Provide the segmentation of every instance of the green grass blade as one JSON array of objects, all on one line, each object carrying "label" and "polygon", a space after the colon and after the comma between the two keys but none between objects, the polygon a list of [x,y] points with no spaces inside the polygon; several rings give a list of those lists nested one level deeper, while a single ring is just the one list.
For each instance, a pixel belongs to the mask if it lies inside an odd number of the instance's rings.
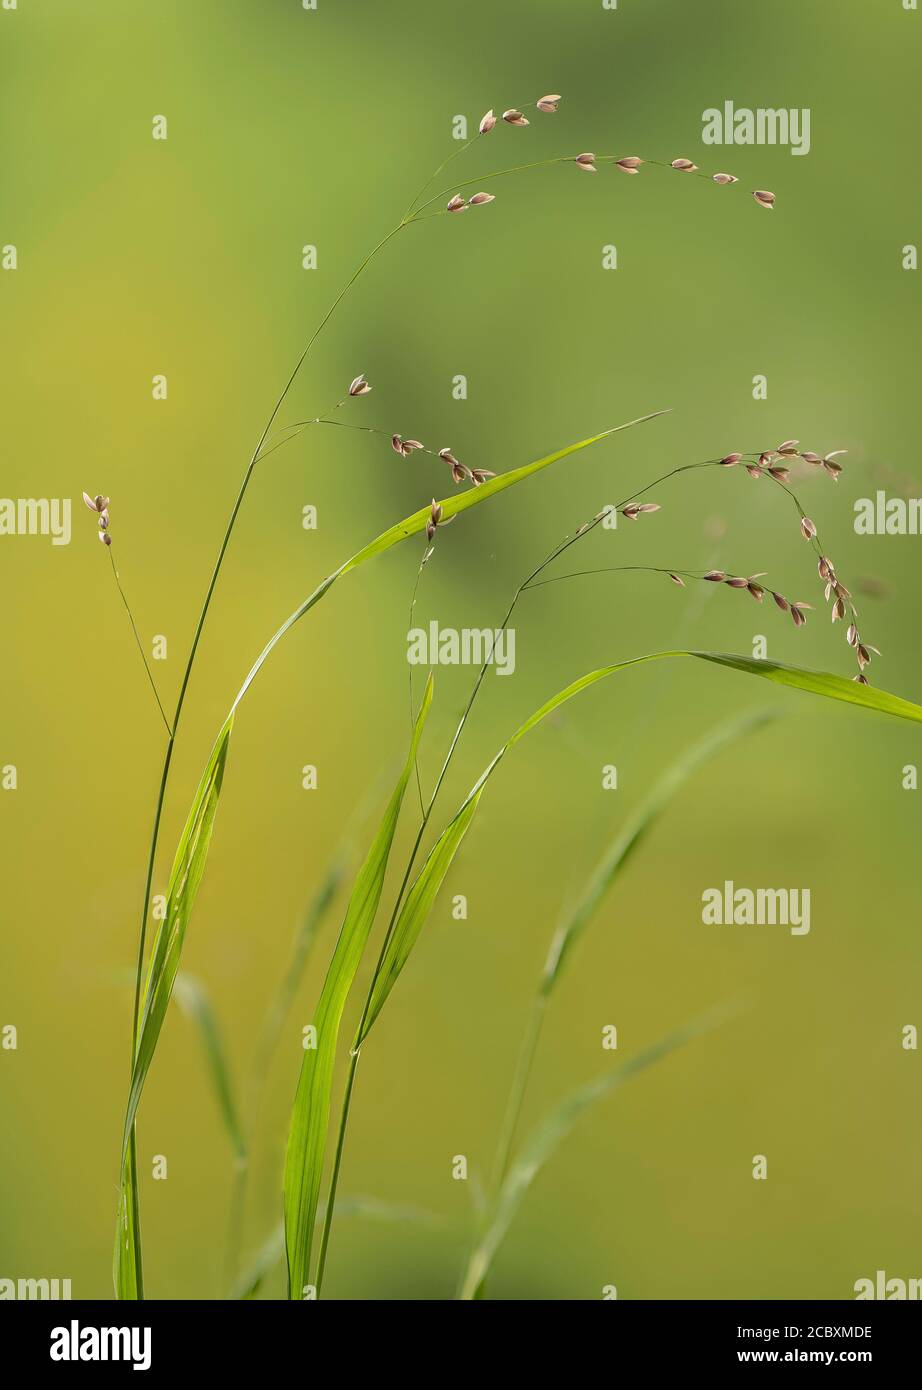
[{"label": "green grass blade", "polygon": [[433,847],[411,889],[397,919],[375,986],[363,1029],[355,1041],[356,1048],[364,1041],[412,950],[439,889],[469,827],[486,783],[508,751],[550,714],[567,701],[598,682],[620,672],[649,662],[680,657],[692,657],[767,679],[786,686],[917,722],[922,722],[922,706],[842,677],[729,654],[679,650],[648,654],[589,672],[554,695],[519,726],[493,759]]},{"label": "green grass blade", "polygon": [[333,1076],[342,1013],[378,909],[393,838],[432,698],[432,679],[430,674],[413,732],[407,759],[364,863],[357,876],[315,1014],[317,1047],[305,1050],[290,1124],[284,1175],[284,1212],[290,1296],[299,1300],[309,1280],[311,1251],[326,1148]]},{"label": "green grass blade", "polygon": [[130,1141],[123,1165],[118,1206],[113,1256],[113,1282],[117,1300],[137,1301],[142,1297],[141,1252],[137,1245],[137,1201],[138,1193],[136,1163],[136,1145]]},{"label": "green grass blade", "polygon": [[787,687],[834,699],[896,717],[922,723],[922,709],[919,705],[883,690],[831,673],[817,672],[766,660],[757,660],[737,655],[711,652],[694,651],[687,654],[706,661],[760,677]]},{"label": "green grass blade", "polygon": [[184,938],[206,862],[221,787],[233,717],[231,715],[222,728],[197,791],[178,846],[169,881],[165,916],[158,929],[148,968],[123,1131],[120,1188],[113,1265],[114,1284],[118,1298],[133,1299],[141,1298],[140,1267],[136,1219],[138,1195],[133,1129],[140,1098],[173,989]]},{"label": "green grass blade", "polygon": [[772,711],[760,710],[747,713],[719,727],[675,760],[616,836],[597,865],[576,902],[562,917],[551,941],[539,989],[545,997],[551,993],[573,948],[620,874],[678,792],[698,770],[729,746],[775,719]]},{"label": "green grass blade", "polygon": [[[235,699],[232,710],[236,710],[259,671],[274,649],[291,628],[322,599],[337,580],[413,535],[424,531],[430,519],[431,507],[425,506],[379,535],[324,579],[293,612],[271,638],[257,657]],[[537,460],[496,476],[478,487],[454,494],[441,502],[443,520],[447,521],[461,512],[482,504],[498,493],[528,479],[551,465],[615,434],[654,419],[668,412],[658,411],[604,431],[571,444]]]},{"label": "green grass blade", "polygon": [[228,1062],[218,1021],[208,993],[202,983],[192,976],[181,972],[175,978],[174,994],[182,1010],[195,1025],[199,1033],[211,1082],[222,1119],[236,1157],[242,1160],[246,1155],[246,1146],[237,1110]]},{"label": "green grass blade", "polygon": [[172,992],[185,936],[207,859],[222,783],[233,719],[231,715],[222,728],[198,788],[178,846],[169,880],[165,916],[159,927],[152,951],[143,994],[143,1005],[123,1137],[123,1163],[141,1095]]},{"label": "green grass blade", "polygon": [[[497,494],[527,479],[556,462],[624,430],[659,417],[669,412],[658,411],[604,431],[564,447],[540,459],[500,474],[478,487],[455,493],[441,503],[443,520],[448,520],[466,510],[485,502]],[[412,535],[424,530],[430,519],[430,507],[427,505],[383,533],[349,560],[340,572],[345,574]]]},{"label": "green grass blade", "polygon": [[467,1301],[477,1297],[485,1282],[494,1258],[535,1178],[588,1109],[639,1074],[725,1019],[728,1011],[723,1010],[679,1029],[609,1072],[583,1085],[553,1109],[525,1141],[502,1186],[485,1233],[473,1253],[459,1297]]}]

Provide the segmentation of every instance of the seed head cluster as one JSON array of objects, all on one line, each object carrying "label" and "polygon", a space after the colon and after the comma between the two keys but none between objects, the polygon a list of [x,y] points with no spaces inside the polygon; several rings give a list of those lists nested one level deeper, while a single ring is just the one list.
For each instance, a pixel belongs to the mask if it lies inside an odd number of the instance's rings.
[{"label": "seed head cluster", "polygon": [[109,498],[102,495],[91,496],[84,491],[82,495],[86,506],[98,516],[98,535],[101,542],[108,547],[112,544],[111,536],[109,530]]}]

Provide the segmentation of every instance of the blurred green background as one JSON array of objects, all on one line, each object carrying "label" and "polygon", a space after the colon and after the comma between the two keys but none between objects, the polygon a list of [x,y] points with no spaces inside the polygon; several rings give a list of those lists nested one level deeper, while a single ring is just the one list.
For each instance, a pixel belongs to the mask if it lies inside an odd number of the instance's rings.
[{"label": "blurred green background", "polygon": [[[740,176],[733,189],[648,168],[637,178],[552,167],[497,181],[491,208],[404,231],[360,281],[319,341],[282,414],[284,423],[323,411],[359,371],[375,386],[342,417],[452,448],[464,462],[501,471],[648,410],[674,413],[586,452],[467,515],[440,538],[416,611],[452,627],[498,624],[514,586],[568,529],[677,464],[798,437],[808,449],[848,448],[841,484],[811,472],[797,486],[861,612],[877,685],[919,699],[919,537],[856,537],[854,498],[917,491],[919,279],[900,262],[922,233],[917,144],[922,17],[895,0],[784,0],[743,6],[734,0],[527,0],[455,3],[267,0],[21,2],[0,15],[4,172],[0,190],[0,243],[17,245],[19,269],[1,273],[3,496],[73,497],[73,543],[0,539],[5,615],[0,763],[16,763],[20,788],[2,793],[0,1025],[17,1025],[19,1050],[0,1052],[0,1277],[71,1277],[75,1296],[108,1296],[137,922],[163,735],[81,488],[110,494],[117,556],[145,643],[166,634],[169,658],[154,669],[171,708],[199,606],[240,475],[278,389],[332,297],[452,146],[452,120],[562,92],[561,112],[496,132],[457,164],[457,177],[586,149],[669,160],[680,155]],[[622,1058],[723,1000],[744,999],[746,1011],[593,1110],[540,1177],[496,1263],[495,1298],[595,1299],[612,1282],[622,1298],[848,1298],[860,1276],[919,1274],[919,1054],[901,1049],[901,1028],[919,1021],[919,794],[901,789],[901,769],[921,756],[915,728],[689,663],[645,668],[587,693],[525,742],[497,775],[427,929],[362,1058],[341,1189],[433,1212],[431,1228],[342,1219],[334,1235],[327,1292],[342,1298],[450,1298],[470,1226],[473,1184],[451,1180],[452,1155],[487,1168],[530,998],[555,922],[628,812],[674,755],[738,709],[770,705],[780,721],[707,769],[679,798],[594,924],[550,1012],[525,1121],[617,1060],[599,1046],[603,1024],[617,1024]],[[343,582],[273,656],[239,716],[213,849],[183,961],[210,991],[240,1080],[308,899],[366,789],[406,747],[406,609],[421,550],[415,540]],[[658,489],[659,516],[592,536],[579,562],[768,570],[781,591],[818,605],[806,628],[722,588],[678,590],[657,578],[604,576],[544,588],[521,604],[514,679],[489,676],[440,803],[447,814],[521,717],[593,665],[677,644],[750,653],[760,632],[772,657],[852,675],[841,628],[830,628],[812,558],[781,492],[736,470],[708,470]],[[448,490],[442,465],[422,454],[403,461],[373,435],[310,430],[259,468],[233,540],[186,704],[157,875],[158,892],[213,734],[261,643],[320,578],[392,521]],[[139,1133],[147,1287],[151,1297],[218,1297],[233,1165],[193,1028],[174,1007],[141,1106]],[[343,904],[336,904],[286,1026],[261,1127],[244,1245],[255,1249],[278,1216],[281,1152],[302,1044]],[[701,891],[728,878],[741,885],[810,887],[813,930],[701,926]],[[811,108],[813,149],[703,147],[701,112],[723,105]],[[470,669],[440,667],[422,767],[430,781],[470,686]],[[603,764],[618,764],[619,790],[601,790]],[[768,1156],[768,1182],[752,1181],[752,1155]],[[451,919],[454,893],[468,895],[468,921]],[[318,766],[318,790],[301,790],[303,765]],[[168,1156],[168,1181],[150,1179],[155,1154]],[[317,532],[301,528],[304,505],[320,509]],[[166,402],[150,395],[156,373],[169,378]],[[318,269],[300,267],[305,244],[318,247]],[[775,190],[770,216],[748,193]]]}]

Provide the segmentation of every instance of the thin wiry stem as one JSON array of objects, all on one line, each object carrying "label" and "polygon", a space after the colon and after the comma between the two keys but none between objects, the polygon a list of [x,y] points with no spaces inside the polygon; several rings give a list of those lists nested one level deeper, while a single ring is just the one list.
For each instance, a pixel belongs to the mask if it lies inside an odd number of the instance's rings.
[{"label": "thin wiry stem", "polygon": [[151,669],[147,660],[133,614],[125,592],[115,560],[114,547],[110,544],[108,548],[114,577],[117,588],[128,617],[138,650],[152,691],[168,735],[172,736],[172,730],[161,701]]},{"label": "thin wiry stem", "polygon": [[[412,591],[408,617],[408,631],[412,629],[419,588],[424,568],[432,554],[434,548],[427,541],[416,575]],[[414,684],[413,679],[414,669],[412,664],[408,662],[409,720],[410,733],[412,737],[416,719],[414,704]],[[425,816],[425,810],[418,762],[418,758],[414,755],[414,765],[415,779],[421,815]]]}]

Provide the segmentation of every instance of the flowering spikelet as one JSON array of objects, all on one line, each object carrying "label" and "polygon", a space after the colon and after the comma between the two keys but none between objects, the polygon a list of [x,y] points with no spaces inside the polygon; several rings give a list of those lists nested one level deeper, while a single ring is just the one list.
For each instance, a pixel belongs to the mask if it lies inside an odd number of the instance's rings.
[{"label": "flowering spikelet", "polygon": [[511,125],[523,127],[529,125],[529,121],[521,112],[514,108],[512,108],[502,113],[502,117],[503,121]]},{"label": "flowering spikelet", "polygon": [[596,172],[595,159],[595,154],[590,152],[584,152],[575,157],[575,162],[578,167],[588,172]]},{"label": "flowering spikelet", "polygon": [[357,397],[369,393],[372,389],[363,374],[355,378],[350,385],[348,393],[349,397]]},{"label": "flowering spikelet", "polygon": [[553,113],[557,111],[558,104],[563,98],[558,94],[545,95],[537,101],[536,106],[538,110],[544,113]]},{"label": "flowering spikelet", "polygon": [[697,171],[698,166],[692,161],[684,158],[680,158],[672,161],[671,167],[677,171],[688,172],[692,172]]},{"label": "flowering spikelet", "polygon": [[635,503],[630,503],[621,509],[622,515],[627,519],[634,521],[642,514],[652,513],[660,510],[660,504],[650,502],[641,504]]},{"label": "flowering spikelet", "polygon": [[495,195],[481,191],[472,196],[469,201],[471,207],[481,206],[489,203],[495,200]]},{"label": "flowering spikelet", "polygon": [[479,124],[479,134],[484,134],[488,133],[494,129],[497,123],[497,119],[492,109],[484,114]]},{"label": "flowering spikelet", "polygon": [[728,185],[738,182],[738,179],[733,175],[726,173],[717,173],[712,176],[713,181],[719,185]]},{"label": "flowering spikelet", "polygon": [[82,495],[86,506],[98,516],[98,533],[99,539],[105,546],[110,546],[112,542],[109,532],[109,498],[102,495],[91,497],[84,491]]},{"label": "flowering spikelet", "polygon": [[442,518],[442,506],[433,497],[432,501],[429,520],[427,523],[426,531],[427,541],[431,542],[435,534],[438,525]]},{"label": "flowering spikelet", "polygon": [[451,198],[446,206],[446,210],[450,213],[460,211],[465,209],[467,205],[465,200],[460,194],[456,194]]},{"label": "flowering spikelet", "polygon": [[637,157],[624,157],[617,161],[615,167],[630,175],[636,175],[644,161]]},{"label": "flowering spikelet", "polygon": [[770,210],[774,209],[775,197],[774,193],[764,190],[755,190],[752,195],[756,202],[762,207]]}]

